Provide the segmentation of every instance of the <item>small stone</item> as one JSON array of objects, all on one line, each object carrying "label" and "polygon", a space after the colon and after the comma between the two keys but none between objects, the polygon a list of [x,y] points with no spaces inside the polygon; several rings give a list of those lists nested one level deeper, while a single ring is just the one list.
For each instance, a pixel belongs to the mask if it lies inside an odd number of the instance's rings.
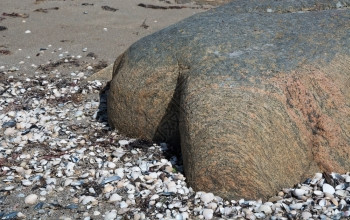
[{"label": "small stone", "polygon": [[35,204],[38,198],[39,197],[35,194],[32,194],[28,195],[25,199],[25,204],[27,204],[31,205]]},{"label": "small stone", "polygon": [[25,33],[27,34],[32,32],[30,30],[26,30]]},{"label": "small stone", "polygon": [[325,194],[326,192],[333,195],[335,192],[335,191],[334,187],[330,185],[325,183],[324,185],[323,183],[322,189]]},{"label": "small stone", "polygon": [[213,217],[213,213],[215,212],[211,209],[204,209],[203,211],[203,215],[204,219],[212,219]]}]

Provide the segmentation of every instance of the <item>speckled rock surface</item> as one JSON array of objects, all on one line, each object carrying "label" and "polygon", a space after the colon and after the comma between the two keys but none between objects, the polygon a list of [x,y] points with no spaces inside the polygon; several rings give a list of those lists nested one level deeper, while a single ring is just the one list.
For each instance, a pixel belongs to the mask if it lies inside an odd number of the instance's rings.
[{"label": "speckled rock surface", "polygon": [[134,137],[166,141],[174,144],[181,143],[185,172],[189,184],[197,190],[210,191],[226,198],[263,198],[274,195],[278,189],[291,186],[318,171],[335,172],[344,172],[350,169],[350,20],[349,1],[250,1],[240,0],[189,18],[136,42],[115,62],[113,78],[108,98],[108,114],[110,124],[124,134]]}]

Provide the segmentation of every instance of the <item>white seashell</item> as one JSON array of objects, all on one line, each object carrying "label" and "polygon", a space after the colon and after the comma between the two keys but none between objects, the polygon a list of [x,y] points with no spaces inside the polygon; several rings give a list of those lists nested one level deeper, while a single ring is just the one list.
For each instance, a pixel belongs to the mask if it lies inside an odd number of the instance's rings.
[{"label": "white seashell", "polygon": [[297,197],[302,196],[306,194],[306,191],[302,189],[296,189],[293,191],[293,195],[295,195]]},{"label": "white seashell", "polygon": [[112,185],[108,184],[107,183],[104,187],[104,193],[107,193],[113,191],[114,187]]},{"label": "white seashell", "polygon": [[322,191],[316,190],[313,192],[316,196],[323,196],[324,194]]},{"label": "white seashell", "polygon": [[91,196],[81,196],[79,200],[79,202],[83,204],[84,205],[88,204],[89,203],[93,203],[98,200],[95,200],[97,199]]},{"label": "white seashell", "polygon": [[149,199],[152,200],[157,200],[159,197],[160,196],[156,194],[154,195]]},{"label": "white seashell", "polygon": [[4,190],[6,191],[10,191],[14,189],[16,187],[12,186],[7,186],[9,187],[5,187]]},{"label": "white seashell", "polygon": [[302,208],[303,207],[303,203],[297,203],[293,204],[289,204],[291,205],[289,206],[291,209],[295,209],[298,210]]},{"label": "white seashell", "polygon": [[128,206],[128,204],[124,201],[123,201],[120,203],[120,207],[121,209],[129,207]]},{"label": "white seashell", "polygon": [[204,209],[203,211],[203,215],[204,219],[212,219],[213,217],[213,213],[215,212],[211,209]]},{"label": "white seashell", "polygon": [[214,197],[213,193],[203,193],[200,197],[201,201],[205,203],[208,203],[212,201],[213,199],[214,201]]},{"label": "white seashell", "polygon": [[268,205],[262,205],[258,208],[258,212],[264,212],[266,214],[271,214],[272,212],[272,210],[270,206]]},{"label": "white seashell", "polygon": [[95,189],[91,187],[90,189],[89,187],[89,192],[93,194],[96,194],[95,190],[93,190]]},{"label": "white seashell", "polygon": [[112,168],[112,169],[116,167],[116,164],[112,162],[108,162],[107,166],[108,168]]},{"label": "white seashell", "polygon": [[85,173],[83,174],[78,178],[80,178],[84,179],[90,176],[90,173]]},{"label": "white seashell", "polygon": [[348,196],[348,192],[345,190],[338,190],[334,193],[339,196],[344,197]]},{"label": "white seashell", "polygon": [[36,202],[38,198],[39,197],[35,194],[32,194],[28,195],[25,199],[25,204],[31,204],[31,205],[36,203]]},{"label": "white seashell", "polygon": [[14,127],[10,127],[8,128],[4,131],[4,135],[7,136],[12,136],[16,133],[16,129]]},{"label": "white seashell", "polygon": [[22,180],[22,185],[27,186],[33,185],[32,184],[32,182],[28,180]]},{"label": "white seashell", "polygon": [[104,220],[112,220],[116,219],[117,215],[117,212],[113,210],[114,211],[106,212],[105,215]]},{"label": "white seashell", "polygon": [[326,184],[323,184],[322,188],[323,192],[326,192],[333,195],[335,192],[335,191],[334,187],[330,185],[325,183]]},{"label": "white seashell", "polygon": [[114,202],[123,200],[122,199],[122,197],[116,193],[114,195],[113,193],[109,199],[109,202]]},{"label": "white seashell", "polygon": [[318,204],[322,207],[326,206],[327,205],[327,201],[325,199],[321,199]]},{"label": "white seashell", "polygon": [[177,187],[175,186],[177,186],[175,182],[172,181],[168,183],[167,186],[168,192],[172,192],[176,193],[177,191]]},{"label": "white seashell", "polygon": [[322,179],[322,173],[316,173],[311,182],[311,185],[313,185],[317,184],[318,181]]},{"label": "white seashell", "polygon": [[21,219],[25,219],[26,218],[26,214],[25,216],[22,212],[18,212],[17,215],[17,217]]},{"label": "white seashell", "polygon": [[128,140],[119,140],[118,142],[120,146],[124,146],[130,143],[129,142]]},{"label": "white seashell", "polygon": [[312,214],[309,212],[306,211],[302,212],[302,219],[306,219],[305,220],[312,218]]},{"label": "white seashell", "polygon": [[212,202],[208,204],[207,207],[207,208],[211,209],[215,211],[218,205],[216,204],[218,203]]},{"label": "white seashell", "polygon": [[64,183],[64,185],[65,187],[70,185],[73,181],[72,179],[68,178],[67,178]]},{"label": "white seashell", "polygon": [[80,111],[76,111],[74,115],[76,117],[80,117],[84,115],[84,112],[79,110]]},{"label": "white seashell", "polygon": [[350,181],[350,176],[346,176],[345,180],[348,184]]},{"label": "white seashell", "polygon": [[336,206],[338,206],[338,202],[335,198],[331,198],[332,203]]},{"label": "white seashell", "polygon": [[[182,215],[183,214],[178,214],[175,216],[175,220],[183,220],[184,219]],[[133,219],[135,220],[135,218]]]},{"label": "white seashell", "polygon": [[25,171],[23,167],[16,167],[16,169],[15,169],[17,173],[22,175],[26,172]]}]

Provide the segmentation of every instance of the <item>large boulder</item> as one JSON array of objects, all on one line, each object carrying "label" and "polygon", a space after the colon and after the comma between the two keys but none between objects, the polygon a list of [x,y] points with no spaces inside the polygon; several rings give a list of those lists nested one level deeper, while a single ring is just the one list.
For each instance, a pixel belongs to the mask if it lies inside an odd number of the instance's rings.
[{"label": "large boulder", "polygon": [[299,1],[238,0],[223,6],[191,17],[136,42],[115,62],[108,100],[108,115],[110,124],[122,133],[134,137],[165,141],[175,144],[181,144],[185,172],[189,185],[197,190],[210,191],[227,198],[264,198],[271,196],[283,187],[290,187],[317,172],[345,172],[350,170],[350,17],[350,0],[332,1],[319,0]]}]

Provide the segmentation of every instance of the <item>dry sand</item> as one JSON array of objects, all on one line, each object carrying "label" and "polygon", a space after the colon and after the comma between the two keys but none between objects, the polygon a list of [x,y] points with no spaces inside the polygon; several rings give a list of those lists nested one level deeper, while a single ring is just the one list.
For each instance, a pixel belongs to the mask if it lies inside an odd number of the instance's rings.
[{"label": "dry sand", "polygon": [[[23,74],[34,74],[36,66],[50,61],[54,62],[69,55],[82,56],[81,61],[92,62],[90,57],[85,56],[91,52],[97,57],[95,61],[105,60],[109,65],[125,50],[134,42],[143,37],[194,14],[207,10],[209,6],[202,8],[198,5],[190,4],[181,5],[189,8],[163,10],[139,7],[138,3],[168,6],[178,4],[155,0],[103,0],[99,1],[85,0],[30,0],[26,1],[20,0],[0,0],[0,25],[8,29],[0,31],[0,65],[1,69],[19,68]],[[117,9],[116,11],[104,10],[101,6],[107,6]],[[18,13],[20,17],[12,17],[5,14]],[[82,51],[86,48],[86,53]]]}]

